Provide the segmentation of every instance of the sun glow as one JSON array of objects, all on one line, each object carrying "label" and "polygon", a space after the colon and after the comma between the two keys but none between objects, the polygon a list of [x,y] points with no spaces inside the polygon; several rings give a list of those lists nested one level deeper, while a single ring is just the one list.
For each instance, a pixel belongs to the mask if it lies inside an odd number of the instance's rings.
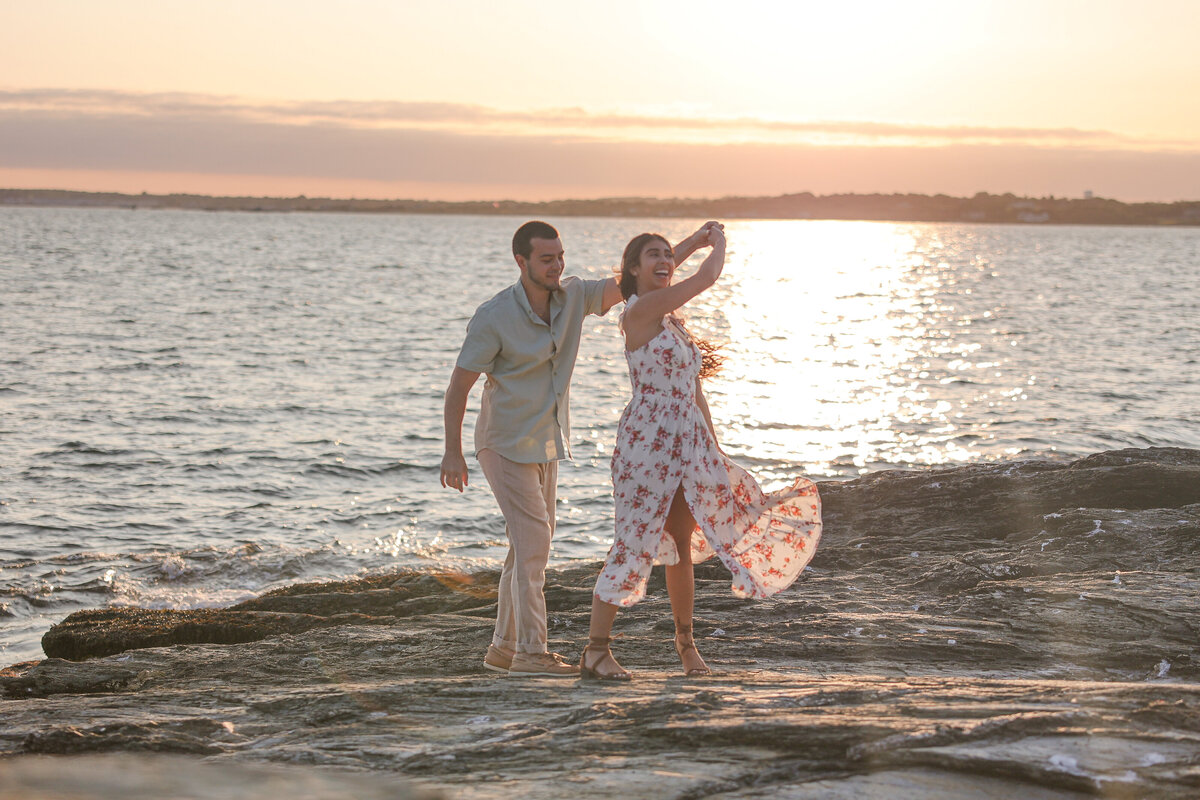
[{"label": "sun glow", "polygon": [[[969,353],[938,353],[940,334],[923,323],[938,302],[938,265],[929,263],[930,242],[918,242],[914,227],[876,223],[760,221],[731,225],[731,249],[724,278],[692,313],[692,326],[701,334],[726,343],[727,367],[707,385],[707,394],[732,456],[753,462],[768,477],[784,476],[788,467],[800,463],[813,474],[855,474],[891,461],[935,463],[971,455],[952,441],[955,406],[946,398],[932,396],[921,380],[923,363],[931,357],[953,356],[965,364]],[[753,243],[751,249],[738,249],[737,241]]]}]

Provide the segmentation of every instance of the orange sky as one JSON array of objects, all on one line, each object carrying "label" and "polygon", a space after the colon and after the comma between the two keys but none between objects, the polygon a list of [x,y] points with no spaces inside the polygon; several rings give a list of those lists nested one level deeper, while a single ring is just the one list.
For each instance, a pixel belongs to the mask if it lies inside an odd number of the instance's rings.
[{"label": "orange sky", "polygon": [[466,199],[867,192],[1095,194],[1127,200],[1200,199],[1200,60],[1192,38],[1200,26],[1200,4],[1187,0],[1011,0],[1007,2],[742,2],[619,0],[601,5],[518,0],[508,2],[347,0],[336,5],[305,0],[105,2],[0,2],[0,186],[129,191]]}]

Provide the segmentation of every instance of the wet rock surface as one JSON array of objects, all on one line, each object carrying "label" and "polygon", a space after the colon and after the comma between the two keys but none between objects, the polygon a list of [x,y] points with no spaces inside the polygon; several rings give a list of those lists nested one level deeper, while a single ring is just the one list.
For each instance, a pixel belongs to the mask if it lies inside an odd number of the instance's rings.
[{"label": "wet rock surface", "polygon": [[0,760],[0,800],[178,800],[342,800],[435,800],[444,795],[417,789],[390,776],[386,777],[345,771],[203,762],[177,756],[135,755],[92,755],[75,757],[30,757]]},{"label": "wet rock surface", "polygon": [[[228,609],[191,612],[93,611],[73,615],[46,635],[47,660],[16,665],[0,673],[0,752],[8,755],[131,752],[183,753],[212,762],[277,762],[398,773],[453,796],[726,797],[1193,797],[1200,793],[1200,451],[1160,448],[1102,453],[1070,463],[1018,462],[872,475],[853,482],[821,484],[827,529],[815,562],[795,586],[766,602],[732,598],[727,573],[713,562],[697,567],[696,638],[716,675],[693,680],[678,675],[668,601],[657,571],[647,600],[618,618],[614,651],[636,677],[630,685],[494,676],[479,667],[491,631],[496,575],[394,574],[338,583],[295,585]],[[550,571],[547,586],[552,648],[576,659],[585,639],[595,563]]]}]

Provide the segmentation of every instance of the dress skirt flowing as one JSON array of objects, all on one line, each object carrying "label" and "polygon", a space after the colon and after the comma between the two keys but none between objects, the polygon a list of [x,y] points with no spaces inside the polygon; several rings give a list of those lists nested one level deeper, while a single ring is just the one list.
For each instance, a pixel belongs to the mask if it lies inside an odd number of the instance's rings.
[{"label": "dress skirt flowing", "polygon": [[[678,563],[679,554],[664,525],[674,495],[680,487],[697,525],[691,539],[691,559],[698,563],[716,554],[732,573],[732,590],[735,596],[761,598],[773,595],[793,583],[814,555],[822,530],[820,499],[814,483],[802,477],[778,491],[764,492],[752,476],[717,449],[694,395],[702,355],[685,331],[668,316],[660,333],[636,351],[625,351],[634,395],[621,416],[611,464],[615,506],[615,538],[594,590],[599,600],[626,607],[642,600],[652,565]],[[626,312],[637,300],[636,294],[627,301]]]}]

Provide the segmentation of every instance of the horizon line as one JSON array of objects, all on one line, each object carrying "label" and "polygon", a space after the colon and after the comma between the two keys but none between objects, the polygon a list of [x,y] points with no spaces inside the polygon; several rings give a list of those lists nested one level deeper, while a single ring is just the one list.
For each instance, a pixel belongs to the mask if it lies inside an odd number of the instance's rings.
[{"label": "horizon line", "polygon": [[410,197],[375,198],[359,196],[258,194],[211,194],[192,192],[128,192],[112,190],[12,187],[0,187],[0,194],[21,193],[49,193],[109,196],[134,199],[141,198],[187,198],[221,200],[325,201],[378,204],[395,203],[418,203],[434,205],[503,205],[534,206],[561,203],[645,202],[690,204],[694,203],[772,200],[807,197],[815,199],[861,197],[909,197],[969,200],[981,197],[1011,198],[1023,200],[1064,201],[1105,201],[1129,206],[1144,205],[1171,205],[1200,203],[1200,197],[1190,200],[1164,200],[1128,201],[1086,193],[1080,196],[1060,195],[1024,195],[1011,192],[993,193],[983,189],[971,195],[962,194],[907,192],[838,192],[819,194],[808,190],[775,194],[732,194],[702,197],[698,196],[619,195],[562,197],[544,200],[519,200],[498,197],[451,200]]}]

